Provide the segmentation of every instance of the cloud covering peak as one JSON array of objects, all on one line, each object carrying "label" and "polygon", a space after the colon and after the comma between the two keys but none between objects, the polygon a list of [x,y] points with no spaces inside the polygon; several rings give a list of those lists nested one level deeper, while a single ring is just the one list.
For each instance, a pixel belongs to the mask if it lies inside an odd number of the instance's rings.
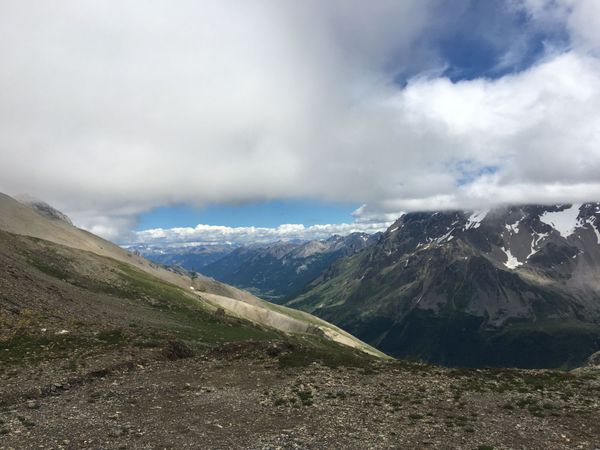
[{"label": "cloud covering peak", "polygon": [[[384,1],[368,4],[361,1],[270,1],[242,2],[207,0],[202,2],[65,0],[7,0],[0,7],[0,190],[11,193],[26,192],[64,209],[78,224],[111,238],[131,229],[139,213],[163,205],[308,198],[364,204],[358,215],[374,218],[412,209],[471,208],[502,202],[566,202],[600,200],[600,12],[597,0],[508,0],[486,7],[473,5],[481,2],[429,0]],[[480,69],[462,67],[461,57],[476,58],[473,45],[496,57]],[[451,54],[448,48],[463,49],[460,55]]]}]

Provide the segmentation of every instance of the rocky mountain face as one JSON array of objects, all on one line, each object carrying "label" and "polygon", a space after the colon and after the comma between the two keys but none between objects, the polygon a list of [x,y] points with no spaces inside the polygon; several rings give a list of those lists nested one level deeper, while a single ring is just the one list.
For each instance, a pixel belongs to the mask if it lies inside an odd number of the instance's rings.
[{"label": "rocky mountain face", "polygon": [[337,262],[312,283],[309,290],[288,303],[332,321],[382,350],[398,357],[412,356],[439,363],[464,366],[513,365],[524,367],[545,367],[578,365],[600,347],[600,204],[589,203],[584,205],[520,206],[473,212],[451,211],[406,214],[397,220],[374,246]]},{"label": "rocky mountain face", "polygon": [[344,237],[335,235],[326,240],[316,240],[302,243],[280,242],[268,245],[258,245],[238,248],[217,261],[200,269],[203,274],[232,285],[248,290],[261,297],[278,302],[292,298],[305,290],[307,285],[322,274],[333,262],[342,257],[351,255],[375,244],[382,234],[353,233]]},{"label": "rocky mountain face", "polygon": [[67,215],[56,209],[44,202],[40,201],[31,201],[24,203],[26,204],[42,215],[47,217],[51,219],[59,220],[65,222],[70,225],[73,224],[71,220]]}]

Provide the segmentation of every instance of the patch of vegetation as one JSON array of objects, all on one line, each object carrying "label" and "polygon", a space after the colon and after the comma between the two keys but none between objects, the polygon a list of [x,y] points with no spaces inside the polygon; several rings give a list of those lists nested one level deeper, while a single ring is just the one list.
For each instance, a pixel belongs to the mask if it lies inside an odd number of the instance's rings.
[{"label": "patch of vegetation", "polygon": [[337,367],[341,366],[366,368],[371,367],[372,363],[376,361],[376,358],[358,350],[339,344],[317,336],[307,335],[299,337],[294,337],[290,338],[293,345],[292,350],[283,355],[279,359],[279,365],[283,368],[289,368],[306,366],[314,362],[317,362],[329,367]]},{"label": "patch of vegetation", "polygon": [[34,355],[43,348],[51,343],[51,341],[47,336],[35,337],[24,332],[19,332],[7,340],[0,341],[0,361],[5,363],[30,357]]},{"label": "patch of vegetation", "polygon": [[116,329],[112,330],[107,330],[100,332],[96,335],[96,339],[106,344],[113,345],[118,345],[123,343],[128,340],[128,336],[120,329]]},{"label": "patch of vegetation", "polygon": [[193,357],[195,353],[191,347],[184,342],[177,340],[168,342],[164,350],[165,357],[170,360],[175,360],[189,358]]},{"label": "patch of vegetation", "polygon": [[299,390],[295,392],[297,396],[303,406],[310,406],[314,403],[313,396],[312,392],[309,390]]},{"label": "patch of vegetation", "polygon": [[109,348],[120,347],[126,343],[127,336],[118,331],[108,331],[97,336],[74,334],[35,334],[25,331],[20,331],[7,340],[0,341],[0,363],[13,364],[29,361],[44,360],[69,357],[78,351],[85,349],[95,349],[101,351]]},{"label": "patch of vegetation", "polygon": [[515,392],[526,394],[549,391],[558,391],[563,398],[572,394],[572,387],[578,386],[582,381],[580,377],[571,373],[553,370],[548,370],[537,372],[523,372],[516,369],[501,369],[493,368],[476,370],[468,369],[454,369],[449,371],[448,375],[456,380],[451,389],[456,400],[466,392],[494,392],[498,393]]},{"label": "patch of vegetation", "polygon": [[70,275],[65,269],[65,265],[68,264],[68,261],[64,259],[61,260],[57,258],[55,261],[49,262],[38,257],[30,254],[28,258],[28,262],[33,266],[42,272],[52,277],[65,280],[69,279]]}]

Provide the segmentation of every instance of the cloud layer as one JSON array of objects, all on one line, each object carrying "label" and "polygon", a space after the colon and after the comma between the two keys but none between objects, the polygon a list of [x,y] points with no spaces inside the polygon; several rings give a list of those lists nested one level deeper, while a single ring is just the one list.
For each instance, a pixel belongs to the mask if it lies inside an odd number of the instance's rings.
[{"label": "cloud layer", "polygon": [[[472,39],[486,42],[499,53],[496,76],[450,80],[441,43],[465,24],[461,22],[473,2],[432,0],[383,1],[368,5],[361,1],[274,1],[238,2],[219,0],[168,2],[77,0],[12,0],[0,5],[0,190],[11,193],[28,192],[68,212],[78,224],[113,239],[132,227],[138,214],[158,206],[179,203],[235,202],[277,198],[307,198],[364,203],[358,214],[373,219],[406,210],[487,206],[499,202],[543,202],[599,200],[600,196],[600,9],[596,0],[510,0],[501,3],[504,17],[519,17],[523,27],[479,30],[473,25]],[[569,39],[543,40],[544,50],[533,60],[528,60],[528,36],[557,31]]]},{"label": "cloud layer", "polygon": [[129,243],[161,245],[199,243],[204,244],[227,243],[247,245],[257,243],[267,243],[282,240],[286,241],[293,240],[299,240],[303,241],[325,239],[335,234],[342,235],[347,235],[354,232],[364,232],[369,234],[385,230],[391,223],[356,223],[349,224],[327,224],[307,226],[300,224],[284,224],[277,227],[232,227],[204,225],[200,224],[195,227],[189,227],[165,229],[152,229],[140,231],[130,234],[127,241]]}]

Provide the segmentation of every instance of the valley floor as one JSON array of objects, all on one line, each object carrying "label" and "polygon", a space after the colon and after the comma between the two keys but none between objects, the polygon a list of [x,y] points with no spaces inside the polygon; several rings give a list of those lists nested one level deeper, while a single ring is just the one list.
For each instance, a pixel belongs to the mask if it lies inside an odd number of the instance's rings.
[{"label": "valley floor", "polygon": [[404,362],[379,362],[360,367],[326,367],[315,362],[307,365],[282,364],[286,348],[264,343],[227,344],[189,358],[168,360],[161,349],[129,348],[115,349],[99,357],[82,358],[77,361],[59,359],[36,363],[0,367],[0,449],[178,449],[191,448],[214,449],[250,448],[255,449],[382,449],[386,448],[543,449],[600,448],[600,371],[588,370],[572,373],[548,371],[498,370],[458,370]]}]

